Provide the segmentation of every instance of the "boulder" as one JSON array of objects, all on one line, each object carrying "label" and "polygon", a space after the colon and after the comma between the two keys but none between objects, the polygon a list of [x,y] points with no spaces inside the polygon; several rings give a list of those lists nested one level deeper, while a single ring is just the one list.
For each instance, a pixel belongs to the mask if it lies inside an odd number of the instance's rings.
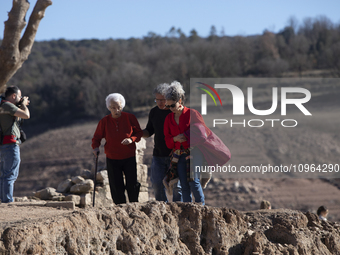
[{"label": "boulder", "polygon": [[84,178],[85,179],[93,179],[93,175],[91,171],[87,169],[83,169],[80,174],[80,176]]},{"label": "boulder", "polygon": [[55,188],[49,187],[46,188],[41,190],[40,190],[36,192],[35,192],[34,196],[42,200],[51,200],[54,196],[58,196],[58,193],[57,193]]},{"label": "boulder", "polygon": [[56,191],[59,192],[63,193],[67,193],[69,192],[71,187],[72,187],[73,183],[71,180],[72,179],[67,179],[60,183],[59,184]]},{"label": "boulder", "polygon": [[70,190],[70,193],[77,194],[88,193],[94,189],[94,184],[93,180],[88,179],[72,186]]},{"label": "boulder", "polygon": [[83,177],[79,176],[74,176],[76,177],[72,177],[71,181],[76,184],[83,182],[85,179]]}]

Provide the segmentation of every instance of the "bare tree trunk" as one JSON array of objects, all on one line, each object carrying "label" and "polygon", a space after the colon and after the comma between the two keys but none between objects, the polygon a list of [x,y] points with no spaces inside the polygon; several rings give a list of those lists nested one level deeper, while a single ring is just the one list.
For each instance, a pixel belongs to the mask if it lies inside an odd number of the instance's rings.
[{"label": "bare tree trunk", "polygon": [[[26,0],[13,0],[13,6],[11,10],[8,14],[8,19],[5,23],[5,29],[2,43],[0,47],[0,92],[4,91],[6,87],[6,84],[9,80],[11,78],[27,59],[31,51],[39,24],[45,13],[47,7],[52,4],[52,0],[38,0],[30,17],[27,28],[25,18],[26,14],[29,8],[29,2]],[[26,29],[22,38],[21,37],[21,32],[26,27]]]}]

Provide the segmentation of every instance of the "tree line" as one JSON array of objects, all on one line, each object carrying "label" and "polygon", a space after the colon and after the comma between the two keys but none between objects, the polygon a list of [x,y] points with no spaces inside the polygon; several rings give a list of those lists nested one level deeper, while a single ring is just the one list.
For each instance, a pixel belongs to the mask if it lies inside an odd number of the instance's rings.
[{"label": "tree line", "polygon": [[181,82],[188,92],[190,78],[227,77],[281,77],[290,71],[300,75],[307,70],[329,70],[333,77],[338,77],[340,73],[340,26],[332,23],[327,17],[307,18],[299,28],[293,22],[276,34],[266,30],[261,35],[249,36],[233,36],[217,35],[215,27],[212,26],[209,37],[200,37],[194,29],[187,37],[180,29],[172,28],[166,36],[161,36],[151,32],[145,37],[140,39],[132,38],[124,40],[120,39],[67,41],[63,39],[39,42],[35,42],[31,54],[25,63],[7,84],[20,86],[25,95],[30,97],[31,123],[48,122],[53,124],[69,122],[73,120],[89,118],[99,118],[107,114],[104,99],[110,93],[117,92],[123,94],[127,101],[125,110],[133,111],[140,107],[153,105],[153,99],[152,90],[157,84],[177,80]]}]

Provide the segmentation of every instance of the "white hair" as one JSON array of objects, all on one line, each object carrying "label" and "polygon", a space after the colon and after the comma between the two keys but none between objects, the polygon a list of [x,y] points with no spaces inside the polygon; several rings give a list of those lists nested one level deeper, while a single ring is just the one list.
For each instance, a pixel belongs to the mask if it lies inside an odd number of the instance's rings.
[{"label": "white hair", "polygon": [[169,86],[169,84],[165,83],[161,84],[159,84],[154,90],[153,92],[156,97],[156,94],[164,95]]},{"label": "white hair", "polygon": [[106,100],[106,105],[108,109],[109,111],[110,109],[111,103],[114,102],[119,103],[122,109],[125,107],[125,99],[121,94],[117,93],[112,93],[108,95],[105,100]]},{"label": "white hair", "polygon": [[166,100],[172,100],[178,102],[181,98],[183,102],[185,99],[185,92],[181,84],[177,81],[173,81],[168,88],[165,93],[165,95],[164,95]]}]

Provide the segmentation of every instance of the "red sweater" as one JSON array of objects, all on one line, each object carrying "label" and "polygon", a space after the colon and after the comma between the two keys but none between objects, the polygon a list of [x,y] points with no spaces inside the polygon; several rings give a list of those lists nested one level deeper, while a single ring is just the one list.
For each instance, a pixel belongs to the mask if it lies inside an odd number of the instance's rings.
[{"label": "red sweater", "polygon": [[[182,143],[178,142],[174,142],[173,139],[176,136],[180,134],[184,134],[184,132],[189,130],[190,126],[190,109],[186,107],[185,106],[179,118],[179,124],[177,124],[174,118],[174,114],[173,112],[168,114],[165,120],[164,125],[164,130],[165,140],[166,144],[169,149],[181,149],[181,143],[183,147],[186,150],[189,146],[188,140]],[[188,132],[186,132],[186,136],[191,134]],[[187,138],[189,141],[188,137]]]},{"label": "red sweater", "polygon": [[[136,118],[133,114],[122,112],[120,117],[115,119],[109,114],[99,121],[97,128],[92,139],[92,149],[97,148],[100,146],[102,138],[105,138],[106,142],[104,146],[106,157],[112,159],[124,159],[134,157],[136,148],[135,142],[139,142],[143,134],[143,133],[138,122]],[[126,145],[122,145],[121,142],[126,138],[131,138],[133,141],[133,143]]]}]

